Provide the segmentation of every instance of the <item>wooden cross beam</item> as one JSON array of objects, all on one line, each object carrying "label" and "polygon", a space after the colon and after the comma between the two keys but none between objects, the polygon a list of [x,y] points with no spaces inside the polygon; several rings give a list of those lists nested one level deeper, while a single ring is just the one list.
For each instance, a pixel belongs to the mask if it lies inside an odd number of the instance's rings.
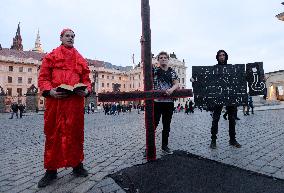
[{"label": "wooden cross beam", "polygon": [[154,110],[154,105],[153,101],[157,98],[173,98],[177,97],[179,98],[192,97],[192,89],[183,89],[174,91],[170,96],[166,95],[165,91],[153,90],[152,65],[151,41],[150,20],[150,11],[149,0],[141,0],[141,7],[142,27],[141,48],[141,59],[143,63],[144,81],[144,91],[126,92],[121,92],[99,93],[98,98],[99,102],[129,101],[138,100],[145,100],[145,117],[146,139],[146,157],[148,161],[156,160],[155,134],[154,118],[153,114]]},{"label": "wooden cross beam", "polygon": [[165,93],[167,92],[159,90],[144,91],[124,92],[114,92],[100,93],[98,94],[99,102],[107,102],[126,101],[145,100],[152,100],[160,98],[183,98],[192,96],[192,89],[182,89],[178,90],[175,90],[170,96]]}]

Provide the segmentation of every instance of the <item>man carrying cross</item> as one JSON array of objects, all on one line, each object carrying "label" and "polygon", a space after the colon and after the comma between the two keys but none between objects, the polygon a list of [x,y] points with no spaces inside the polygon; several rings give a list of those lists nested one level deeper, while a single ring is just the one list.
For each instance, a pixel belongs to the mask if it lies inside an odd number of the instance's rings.
[{"label": "man carrying cross", "polygon": [[[143,62],[144,82],[144,91],[126,92],[98,93],[98,100],[101,102],[129,101],[138,100],[145,100],[145,118],[146,140],[146,157],[148,161],[156,160],[155,133],[155,125],[159,125],[154,120],[154,109],[153,100],[160,98],[171,98],[175,97],[177,98],[192,97],[192,89],[185,89],[175,90],[177,87],[172,85],[176,85],[176,81],[170,82],[171,87],[169,87],[164,90],[153,90],[152,65],[151,39],[150,20],[150,11],[149,0],[141,0],[141,10],[142,26],[141,49],[141,61]],[[160,64],[164,70],[158,71],[166,73],[169,72],[168,61],[169,58],[167,53],[160,55],[165,55],[161,59],[166,61],[160,63]],[[165,134],[168,139],[169,128]],[[171,117],[172,110],[168,115],[169,119]],[[170,126],[170,120],[166,123]],[[173,101],[169,102],[174,106],[173,105]],[[163,114],[163,119],[166,120],[164,116]],[[161,117],[162,113],[158,116]]]},{"label": "man carrying cross", "polygon": [[[154,90],[161,90],[166,91],[166,95],[170,95],[174,92],[173,91],[179,88],[178,79],[177,73],[170,67],[168,66],[169,60],[169,55],[165,52],[160,52],[157,57],[159,64],[159,66],[153,67],[153,86]],[[154,121],[155,127],[156,129],[158,125],[161,117],[162,115],[162,122],[163,126],[162,135],[162,149],[164,153],[171,154],[172,152],[168,147],[168,139],[170,130],[170,126],[174,108],[174,103],[172,98],[165,98],[163,99],[155,99],[154,102]]]}]

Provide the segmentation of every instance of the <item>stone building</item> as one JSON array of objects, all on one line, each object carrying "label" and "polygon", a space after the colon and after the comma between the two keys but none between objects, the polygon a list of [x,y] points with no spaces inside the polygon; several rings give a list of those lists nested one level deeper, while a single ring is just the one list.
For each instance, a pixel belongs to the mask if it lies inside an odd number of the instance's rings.
[{"label": "stone building", "polygon": [[[41,46],[39,31],[38,31],[35,42],[35,47],[29,51],[23,51],[22,39],[20,32],[20,25],[18,24],[16,35],[13,39],[13,43],[10,49],[0,47],[0,87],[4,90],[5,96],[5,111],[9,111],[11,102],[20,102],[26,105],[26,100],[27,92],[33,89],[38,89],[38,83],[37,79],[42,59],[46,53],[43,53],[43,50]],[[110,63],[98,60],[86,59],[91,70],[90,77],[94,93],[91,95],[95,98],[96,94],[102,92],[111,92],[115,90],[124,92],[140,90],[144,90],[143,71],[143,67],[139,62],[137,65],[124,67],[113,65]],[[186,68],[184,60],[180,61],[176,56],[174,52],[170,56],[169,64],[179,75],[181,88],[186,88]],[[37,106],[39,110],[44,110],[44,98],[40,96],[40,93],[37,93]],[[178,99],[177,103],[185,104],[186,99]],[[153,65],[157,64],[157,59],[153,56]]]},{"label": "stone building", "polygon": [[280,71],[270,72],[265,74],[267,91],[267,99],[270,100],[279,100],[284,101],[284,70],[278,70]]},{"label": "stone building", "polygon": [[[5,100],[5,108],[4,106],[5,111],[9,111],[10,105],[12,102],[16,102],[26,104],[26,98],[25,96],[29,88],[33,86],[37,87],[37,82],[38,70],[41,63],[41,60],[45,53],[40,52],[42,50],[39,44],[38,50],[39,52],[29,51],[23,51],[23,47],[21,35],[20,30],[20,24],[19,22],[17,29],[16,35],[13,39],[12,45],[10,49],[6,48],[0,48],[0,85],[3,89],[6,95]],[[43,107],[43,101],[39,100],[39,104],[40,102]]]},{"label": "stone building", "polygon": [[[144,90],[143,67],[140,63],[133,66],[135,67],[130,66],[124,67],[112,65],[110,63],[102,62],[102,66],[98,67],[90,68],[92,71],[92,77],[97,77],[96,84],[96,93],[105,92],[112,92],[115,84],[118,84],[120,89],[119,90],[123,92],[134,91],[138,90],[142,91]],[[178,73],[180,85],[181,88],[186,88],[186,70],[185,61],[180,61],[173,52],[169,59],[169,65]],[[185,104],[187,99],[179,99],[174,103],[179,104],[177,103]],[[153,57],[152,61],[153,65],[157,65],[157,58]]]}]

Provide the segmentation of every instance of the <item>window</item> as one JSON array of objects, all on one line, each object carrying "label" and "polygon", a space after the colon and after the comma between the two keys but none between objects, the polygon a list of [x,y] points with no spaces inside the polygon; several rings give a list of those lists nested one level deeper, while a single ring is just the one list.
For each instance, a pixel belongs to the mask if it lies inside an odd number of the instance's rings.
[{"label": "window", "polygon": [[182,84],[184,84],[184,78],[182,78]]},{"label": "window", "polygon": [[17,88],[17,90],[18,96],[22,96],[22,88]]},{"label": "window", "polygon": [[114,79],[114,76],[112,76],[112,79]]},{"label": "window", "polygon": [[28,84],[31,84],[32,82],[32,78],[28,78]]},{"label": "window", "polygon": [[109,76],[107,76],[107,79],[109,79]]},{"label": "window", "polygon": [[130,87],[131,89],[131,85],[130,83]]},{"label": "window", "polygon": [[134,76],[133,79],[134,81]]},{"label": "window", "polygon": [[18,83],[22,83],[22,77],[18,77]]},{"label": "window", "polygon": [[283,86],[277,86],[278,91],[279,95],[284,95]]},{"label": "window", "polygon": [[23,72],[23,67],[19,67],[19,72]]},{"label": "window", "polygon": [[104,75],[102,75],[102,78],[104,78]]},{"label": "window", "polygon": [[102,87],[104,87],[104,83],[102,83]]},{"label": "window", "polygon": [[141,86],[139,81],[139,88]]},{"label": "window", "polygon": [[119,80],[121,80],[121,77],[119,77]]},{"label": "window", "polygon": [[8,76],[8,83],[12,83],[12,77]]},{"label": "window", "polygon": [[8,96],[12,96],[12,88],[7,88],[7,92]]},{"label": "window", "polygon": [[28,72],[32,72],[32,68],[28,68]]},{"label": "window", "polygon": [[141,78],[139,74],[139,76],[139,81]]},{"label": "window", "polygon": [[107,87],[109,87],[109,83],[107,83]]},{"label": "window", "polygon": [[9,71],[13,71],[13,66],[9,66]]},{"label": "window", "polygon": [[124,83],[124,88],[126,88],[126,85]]},{"label": "window", "polygon": [[43,104],[44,102],[41,98],[40,100],[40,104]]}]

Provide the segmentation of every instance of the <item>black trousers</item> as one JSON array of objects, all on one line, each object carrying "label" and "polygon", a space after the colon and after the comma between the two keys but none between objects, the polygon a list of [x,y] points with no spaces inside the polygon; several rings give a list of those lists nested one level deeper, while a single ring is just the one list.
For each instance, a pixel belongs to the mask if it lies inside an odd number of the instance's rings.
[{"label": "black trousers", "polygon": [[158,125],[161,117],[162,115],[162,122],[163,126],[162,135],[162,148],[168,146],[168,139],[170,130],[170,126],[174,108],[174,103],[172,102],[154,102],[154,121],[155,127],[156,129]]},{"label": "black trousers", "polygon": [[[231,141],[235,141],[235,134],[236,136],[235,129],[236,122],[235,120],[236,116],[237,108],[236,106],[227,106],[226,109],[228,114],[229,126],[229,133],[230,139]],[[212,140],[216,140],[217,138],[218,128],[218,124],[222,110],[223,106],[215,106],[213,110],[213,117],[211,131],[211,138]]]}]

